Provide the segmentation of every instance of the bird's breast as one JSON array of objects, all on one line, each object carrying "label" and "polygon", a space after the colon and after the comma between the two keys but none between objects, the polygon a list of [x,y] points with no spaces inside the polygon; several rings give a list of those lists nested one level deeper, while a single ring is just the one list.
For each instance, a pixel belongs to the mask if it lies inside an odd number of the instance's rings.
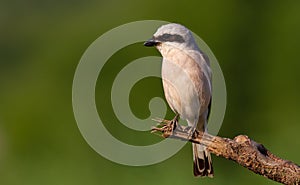
[{"label": "bird's breast", "polygon": [[169,105],[173,111],[179,113],[182,118],[190,120],[198,119],[199,115],[207,109],[210,99],[211,95],[210,84],[210,78],[205,75],[204,67],[203,69],[200,64],[206,61],[198,61],[190,55],[182,50],[176,49],[170,49],[163,54],[162,75],[163,83],[163,87],[166,99]]}]

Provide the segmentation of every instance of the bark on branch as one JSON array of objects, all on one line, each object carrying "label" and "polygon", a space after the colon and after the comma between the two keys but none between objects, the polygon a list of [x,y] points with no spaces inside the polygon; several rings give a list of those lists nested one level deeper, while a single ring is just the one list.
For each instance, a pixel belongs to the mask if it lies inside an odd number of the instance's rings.
[{"label": "bark on branch", "polygon": [[162,127],[156,127],[152,129],[152,132],[156,132],[158,131],[162,133],[161,137],[168,138],[173,138],[200,144],[205,145],[210,152],[214,154],[234,161],[252,171],[258,174],[268,178],[275,181],[285,184],[291,184],[296,185],[300,184],[300,166],[290,161],[285,160],[278,157],[273,154],[261,144],[258,143],[252,140],[246,135],[240,135],[234,138],[235,139],[223,138],[218,136],[214,136],[207,133],[198,133],[191,136],[186,132],[184,127],[177,128],[173,131],[173,126],[165,120],[162,121],[165,123]]}]

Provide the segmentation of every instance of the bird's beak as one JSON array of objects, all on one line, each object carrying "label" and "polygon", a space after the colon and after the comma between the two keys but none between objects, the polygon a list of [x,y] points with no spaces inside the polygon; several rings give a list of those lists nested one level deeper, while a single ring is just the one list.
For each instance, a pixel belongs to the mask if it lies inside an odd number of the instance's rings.
[{"label": "bird's beak", "polygon": [[158,42],[153,39],[150,39],[144,43],[144,46],[148,47],[152,47],[157,45],[160,43]]}]

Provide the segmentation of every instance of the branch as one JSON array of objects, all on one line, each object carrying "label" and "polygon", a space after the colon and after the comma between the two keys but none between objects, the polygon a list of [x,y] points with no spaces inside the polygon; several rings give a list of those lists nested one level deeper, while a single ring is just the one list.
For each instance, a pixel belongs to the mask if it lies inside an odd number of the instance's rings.
[{"label": "branch", "polygon": [[278,157],[273,154],[261,144],[258,143],[252,140],[246,135],[239,135],[233,139],[223,138],[218,136],[214,136],[207,133],[196,133],[191,136],[185,131],[185,127],[181,126],[173,131],[173,125],[166,120],[162,120],[165,124],[161,127],[154,127],[151,132],[162,132],[162,137],[167,138],[173,138],[200,144],[206,146],[208,151],[214,154],[234,161],[246,168],[258,174],[275,181],[285,184],[291,184],[296,185],[300,184],[300,166],[290,161],[285,160]]}]

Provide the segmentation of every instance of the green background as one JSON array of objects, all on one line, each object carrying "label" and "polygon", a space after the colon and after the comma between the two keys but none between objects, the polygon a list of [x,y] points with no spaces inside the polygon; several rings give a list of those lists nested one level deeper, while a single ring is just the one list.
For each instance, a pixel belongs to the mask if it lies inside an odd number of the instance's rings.
[{"label": "green background", "polygon": [[[116,164],[103,158],[90,148],[78,130],[72,109],[72,80],[77,65],[83,53],[92,42],[102,34],[119,25],[137,20],[154,19],[184,24],[203,39],[209,46],[217,58],[223,71],[227,87],[227,108],[225,118],[219,135],[232,138],[239,134],[245,134],[264,145],[273,152],[282,157],[299,163],[300,95],[300,63],[299,59],[300,27],[300,1],[240,1],[236,0],[218,1],[139,1],[33,1],[15,1],[1,0],[0,6],[0,184],[6,185],[75,184],[240,184],[277,184],[247,170],[231,161],[213,156],[215,175],[213,179],[193,177],[191,147],[188,143],[180,152],[162,163],[141,167],[133,167]],[[96,89],[96,100],[99,114],[105,121],[106,127],[117,138],[130,144],[145,145],[159,141],[158,137],[147,132],[138,132],[131,130],[120,124],[113,114],[109,100],[111,84],[114,77],[125,65],[134,59],[145,56],[159,54],[154,48],[143,48],[140,42],[122,49],[111,58],[99,77]],[[149,99],[154,96],[163,96],[160,79],[147,78],[136,84],[132,90],[129,102],[133,111],[137,117],[143,118],[149,116],[148,105]],[[173,117],[170,111],[166,117]]]}]

